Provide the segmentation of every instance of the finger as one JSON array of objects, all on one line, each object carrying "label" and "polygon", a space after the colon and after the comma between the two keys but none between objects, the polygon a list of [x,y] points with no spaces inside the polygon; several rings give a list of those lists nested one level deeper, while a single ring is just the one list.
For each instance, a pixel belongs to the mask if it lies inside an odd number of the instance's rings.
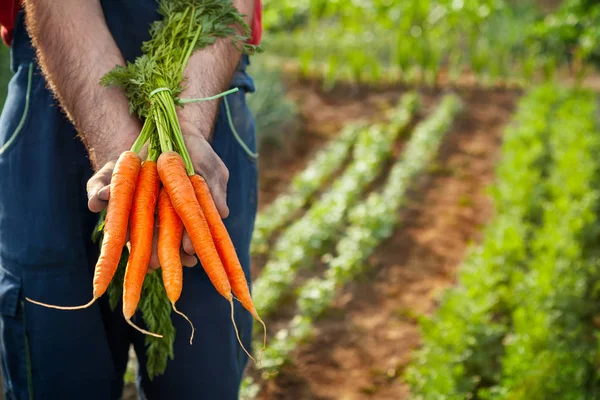
[{"label": "finger", "polygon": [[140,149],[139,155],[141,159],[142,160],[146,160],[148,153],[149,142],[145,144],[144,145],[141,150]]},{"label": "finger", "polygon": [[[104,188],[109,185],[114,167],[114,162],[108,163],[102,168],[87,182],[88,204],[88,208],[93,212],[100,212],[106,207],[109,194]],[[100,192],[102,192],[102,198],[98,197]]]},{"label": "finger", "polygon": [[160,265],[153,265],[149,264],[147,271],[147,274],[153,273],[155,271],[160,268]]},{"label": "finger", "polygon": [[103,201],[108,201],[110,196],[110,185],[107,185],[99,190],[97,193],[98,198]]},{"label": "finger", "polygon": [[212,197],[219,212],[222,218],[226,218],[229,214],[229,210],[227,204],[227,185],[229,178],[229,171],[221,159],[214,151],[209,143],[202,139],[194,138],[185,141],[189,143],[188,148],[196,173],[204,177],[209,187]]},{"label": "finger", "polygon": [[98,213],[105,209],[108,205],[108,201],[104,201],[99,199],[97,194],[96,194],[88,200],[88,207],[90,211],[94,213]]},{"label": "finger", "polygon": [[225,176],[225,179],[214,176],[209,178],[207,181],[210,191],[216,206],[219,213],[222,218],[227,218],[230,212],[227,203],[227,183],[229,176],[229,171],[221,161],[224,171],[220,173],[221,176]]},{"label": "finger", "polygon": [[181,251],[181,257],[182,265],[186,267],[193,267],[197,265],[198,264],[198,260],[196,256],[187,254],[183,251]]},{"label": "finger", "polygon": [[152,246],[152,253],[150,256],[150,261],[148,264],[148,269],[150,269],[154,270],[159,268],[160,267],[160,263],[158,260],[158,253],[156,250],[156,244],[155,242]]},{"label": "finger", "polygon": [[110,184],[110,182],[115,163],[116,162],[109,162],[99,170],[91,177],[87,183],[87,188],[88,196],[90,197],[104,187]]},{"label": "finger", "polygon": [[182,240],[182,247],[184,251],[187,255],[193,256],[195,254],[195,250],[192,242],[190,237],[187,232],[188,231],[184,231],[183,237]]}]

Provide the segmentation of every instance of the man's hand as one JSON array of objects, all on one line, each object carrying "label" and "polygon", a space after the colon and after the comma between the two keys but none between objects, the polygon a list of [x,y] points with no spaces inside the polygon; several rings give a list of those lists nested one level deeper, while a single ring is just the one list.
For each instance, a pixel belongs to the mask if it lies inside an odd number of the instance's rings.
[{"label": "man's hand", "polygon": [[[88,206],[91,211],[97,213],[102,211],[107,207],[110,194],[110,183],[113,170],[115,165],[115,161],[111,161],[102,168],[88,181],[87,188],[89,200],[88,201]],[[160,267],[157,250],[158,232],[158,221],[156,217],[155,228],[153,238],[153,249],[151,259],[149,265],[149,272],[152,272]],[[195,256],[185,253],[182,248],[180,252],[183,266],[192,267],[197,264],[197,260]]]},{"label": "man's hand", "polygon": [[111,161],[107,163],[97,172],[92,177],[87,183],[88,203],[88,207],[93,213],[98,213],[105,209],[107,206],[110,194],[110,183],[113,170],[115,165],[115,161]]}]

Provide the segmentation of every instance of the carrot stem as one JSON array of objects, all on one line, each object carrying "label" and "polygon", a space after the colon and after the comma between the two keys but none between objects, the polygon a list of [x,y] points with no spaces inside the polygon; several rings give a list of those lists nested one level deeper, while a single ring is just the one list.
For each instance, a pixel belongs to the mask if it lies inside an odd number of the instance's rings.
[{"label": "carrot stem", "polygon": [[145,144],[149,140],[152,135],[153,131],[154,131],[152,121],[147,118],[138,137],[132,146],[131,151],[139,154]]},{"label": "carrot stem", "polygon": [[149,145],[149,149],[148,153],[147,160],[148,161],[156,162],[160,154],[160,146],[158,143],[158,147],[156,141],[151,139]]},{"label": "carrot stem", "polygon": [[195,35],[189,46],[185,57],[180,65],[181,65],[181,74],[183,74],[188,61],[193,51],[203,27],[204,26],[200,25],[197,30]]},{"label": "carrot stem", "polygon": [[[163,114],[158,108],[154,115],[157,128],[159,139],[160,145],[162,152],[167,152],[173,150],[172,144],[169,133],[169,127],[164,119]],[[162,105],[160,103],[162,92],[156,95],[159,103],[154,106],[159,107]]]},{"label": "carrot stem", "polygon": [[191,158],[187,149],[179,121],[177,115],[175,104],[173,99],[171,96],[167,96],[166,101],[162,104],[165,108],[167,118],[169,118],[171,127],[171,131],[173,135],[173,140],[184,162],[187,174],[190,176],[195,174],[195,172]]},{"label": "carrot stem", "polygon": [[186,104],[206,101],[215,100],[226,96],[230,94],[235,93],[239,91],[239,88],[235,88],[231,89],[213,96],[202,98],[190,99],[192,98],[186,99],[177,99],[177,103],[180,105],[184,105]]}]

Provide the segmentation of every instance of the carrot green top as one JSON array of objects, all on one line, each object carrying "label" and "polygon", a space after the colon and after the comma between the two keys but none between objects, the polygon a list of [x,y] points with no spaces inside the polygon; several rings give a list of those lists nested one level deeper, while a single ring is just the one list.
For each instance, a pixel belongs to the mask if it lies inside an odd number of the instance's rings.
[{"label": "carrot green top", "polygon": [[[232,4],[231,0],[161,0],[159,9],[162,19],[154,22],[150,28],[151,39],[143,44],[142,49],[144,54],[136,59],[135,63],[129,63],[126,67],[118,66],[101,78],[101,84],[108,86],[118,86],[123,88],[130,104],[130,111],[145,119],[150,114],[151,100],[156,89],[168,89],[169,94],[176,98],[182,90],[183,73],[188,60],[193,51],[212,45],[218,38],[229,37],[243,53],[259,51],[260,47],[248,44],[251,34],[250,29],[243,17]],[[237,31],[236,26],[242,27],[243,34]]]}]

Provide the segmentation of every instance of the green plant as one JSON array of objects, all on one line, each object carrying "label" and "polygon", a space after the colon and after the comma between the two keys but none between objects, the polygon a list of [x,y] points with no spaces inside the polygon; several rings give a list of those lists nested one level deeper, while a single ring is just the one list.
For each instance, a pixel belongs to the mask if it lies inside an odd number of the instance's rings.
[{"label": "green plant", "polygon": [[321,251],[327,243],[336,237],[343,226],[348,209],[358,201],[365,188],[374,181],[382,169],[384,162],[391,157],[394,143],[398,136],[409,124],[418,105],[416,94],[409,94],[404,96],[392,120],[386,124],[373,125],[360,131],[353,149],[353,160],[343,173],[311,208],[306,214],[297,220],[286,229],[274,244],[271,257],[254,285],[255,304],[260,316],[266,316],[277,308],[280,300],[294,282],[298,269],[311,265],[313,257]]},{"label": "green plant", "polygon": [[530,252],[531,259],[526,270],[513,273],[510,284],[512,288],[510,302],[512,328],[504,343],[504,354],[502,360],[502,377],[498,386],[489,391],[489,398],[534,399],[556,398],[565,399],[596,398],[592,392],[596,371],[596,344],[592,319],[600,309],[594,287],[600,273],[598,268],[599,254],[596,248],[599,221],[597,213],[600,200],[598,173],[600,168],[597,158],[600,142],[596,125],[597,108],[595,94],[585,91],[575,91],[567,96],[554,115],[550,128],[548,145],[552,155],[552,167],[544,183],[549,197],[543,205],[542,222],[531,243]]},{"label": "green plant", "polygon": [[503,148],[503,157],[497,169],[497,183],[493,189],[496,216],[486,229],[483,243],[471,253],[460,274],[460,285],[446,292],[436,316],[422,321],[424,344],[406,375],[417,398],[461,399],[465,398],[498,399],[595,398],[597,387],[596,365],[597,347],[592,319],[599,312],[596,284],[598,277],[598,252],[594,250],[599,230],[598,210],[599,206],[598,174],[600,166],[596,159],[600,141],[597,131],[595,95],[580,90],[568,91],[554,85],[547,85],[534,90],[521,101],[514,125],[508,130]]},{"label": "green plant", "polygon": [[508,285],[511,269],[519,270],[526,265],[529,241],[541,214],[541,202],[545,195],[545,190],[541,184],[548,168],[549,149],[547,145],[547,136],[550,114],[560,98],[554,87],[544,87],[533,91],[521,101],[513,123],[506,131],[502,158],[496,170],[497,182],[492,191],[497,215],[486,227],[482,244],[472,250],[460,272],[459,285],[446,293],[434,318],[422,320],[423,347],[417,353],[412,366],[408,371],[407,378],[417,398],[461,399],[475,397],[480,386],[498,381],[498,365],[502,350],[502,340],[507,330],[507,300],[510,296]]},{"label": "green plant", "polygon": [[287,98],[280,70],[272,67],[261,61],[261,56],[255,56],[252,60],[252,64],[250,71],[258,91],[248,95],[248,105],[255,118],[257,136],[260,147],[267,142],[279,143],[290,135],[290,129],[295,121],[298,117],[298,111],[294,102]]},{"label": "green plant", "polygon": [[295,215],[335,172],[339,170],[346,159],[360,131],[364,130],[364,126],[353,124],[347,126],[338,137],[318,152],[315,155],[303,171],[299,173],[293,178],[287,193],[281,195],[263,211],[258,214],[256,221],[251,250],[255,254],[267,253],[269,249],[269,241],[273,234]]},{"label": "green plant", "polygon": [[545,58],[555,60],[555,62],[568,61],[579,64],[589,61],[600,65],[600,4],[591,0],[568,0],[557,10],[532,26],[530,30],[531,40],[539,43],[541,51]]},{"label": "green plant", "polygon": [[383,240],[389,237],[398,223],[398,210],[405,204],[407,191],[417,175],[423,171],[436,154],[443,138],[461,107],[457,97],[449,95],[444,98],[436,111],[424,122],[417,126],[401,157],[392,168],[382,190],[370,194],[365,201],[358,203],[348,211],[348,226],[344,229],[336,246],[336,257],[329,257],[327,264],[328,268],[323,278],[313,278],[306,282],[298,291],[298,314],[284,331],[276,335],[276,339],[266,350],[264,360],[264,367],[279,368],[290,354],[285,350],[295,348],[297,344],[307,339],[312,331],[312,322],[320,317],[332,304],[338,290],[353,279],[367,267],[366,260]]},{"label": "green plant", "polygon": [[[425,121],[417,126],[402,155],[395,163],[382,189],[369,195],[367,199],[353,206],[348,213],[348,226],[344,229],[336,246],[336,257],[328,256],[327,269],[323,278],[312,278],[298,289],[297,314],[286,326],[277,333],[266,349],[263,360],[263,366],[272,370],[277,370],[288,361],[291,353],[300,344],[309,340],[313,334],[313,325],[332,304],[335,296],[340,289],[368,267],[366,260],[384,239],[389,237],[399,222],[397,210],[405,204],[407,191],[417,175],[423,172],[436,155],[443,138],[461,107],[460,101],[454,95],[448,95],[443,100],[435,112]],[[258,384],[247,378],[244,384],[247,399],[255,396],[259,391]]]},{"label": "green plant", "polygon": [[6,98],[8,84],[12,74],[9,68],[10,56],[10,52],[8,48],[0,44],[0,110],[2,109]]},{"label": "green plant", "polygon": [[401,80],[412,83],[436,84],[443,70],[448,71],[450,81],[457,79],[463,71],[471,69],[481,79],[493,81],[506,78],[518,78],[534,65],[539,65],[534,47],[530,46],[522,33],[535,19],[538,11],[527,2],[510,6],[501,0],[481,0],[461,1],[439,0],[393,2],[373,0],[359,2],[347,0],[334,2],[316,1],[302,1],[297,9],[289,2],[267,2],[267,25],[276,27],[266,38],[265,42],[271,53],[298,59],[303,74],[317,74],[324,77],[326,86],[338,80],[364,81]]}]

